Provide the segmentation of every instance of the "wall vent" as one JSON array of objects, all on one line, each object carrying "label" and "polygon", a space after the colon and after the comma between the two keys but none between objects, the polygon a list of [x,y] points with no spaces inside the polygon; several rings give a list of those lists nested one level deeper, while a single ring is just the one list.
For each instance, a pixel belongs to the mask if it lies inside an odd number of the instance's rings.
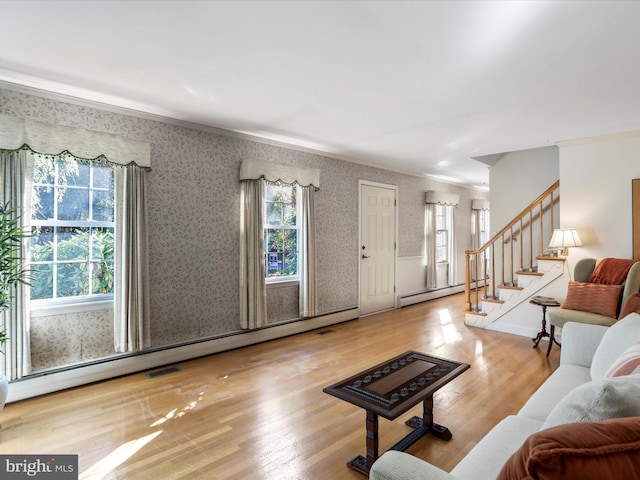
[{"label": "wall vent", "polygon": [[318,331],[318,335],[324,335],[332,333],[334,333],[334,330],[328,329],[330,330],[326,330],[319,332]]},{"label": "wall vent", "polygon": [[171,367],[165,369],[147,373],[146,376],[149,378],[154,378],[165,375],[181,371],[178,367]]}]

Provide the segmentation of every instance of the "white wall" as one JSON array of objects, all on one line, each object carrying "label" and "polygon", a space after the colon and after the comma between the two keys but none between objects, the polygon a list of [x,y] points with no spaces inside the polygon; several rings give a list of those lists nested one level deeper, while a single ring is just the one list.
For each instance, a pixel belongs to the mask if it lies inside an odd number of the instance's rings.
[{"label": "white wall", "polygon": [[397,268],[396,291],[398,296],[426,291],[426,263],[425,256],[413,256],[411,257],[402,257],[398,258]]},{"label": "white wall", "polygon": [[490,219],[492,233],[501,229],[559,178],[559,162],[558,147],[553,146],[505,153],[502,157],[490,170],[490,200],[491,204]]},{"label": "white wall", "polygon": [[572,249],[570,257],[572,266],[579,258],[590,257],[598,258],[605,257],[631,258],[633,253],[632,232],[632,179],[640,177],[640,130],[622,135],[594,138],[581,141],[565,142],[560,144],[560,177],[562,197],[560,208],[560,222],[563,227],[577,229],[584,247]]}]

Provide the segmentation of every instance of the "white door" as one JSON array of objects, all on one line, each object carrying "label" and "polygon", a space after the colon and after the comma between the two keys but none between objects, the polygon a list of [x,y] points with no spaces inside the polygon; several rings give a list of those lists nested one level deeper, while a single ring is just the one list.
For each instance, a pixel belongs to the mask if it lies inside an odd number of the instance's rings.
[{"label": "white door", "polygon": [[361,241],[359,254],[360,260],[360,316],[395,307],[395,271],[396,249],[395,235],[396,229],[396,187],[388,187],[360,184],[360,237]]}]

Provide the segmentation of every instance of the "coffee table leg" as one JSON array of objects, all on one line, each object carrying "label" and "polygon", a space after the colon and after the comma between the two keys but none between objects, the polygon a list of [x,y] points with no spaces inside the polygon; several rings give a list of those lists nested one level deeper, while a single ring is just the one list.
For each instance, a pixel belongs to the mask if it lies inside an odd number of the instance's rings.
[{"label": "coffee table leg", "polygon": [[[428,432],[442,439],[447,441],[452,438],[452,433],[447,427],[433,422],[433,397],[429,397],[423,401],[423,416],[422,418],[415,416],[405,422],[409,426],[415,429],[415,430],[396,445],[403,449],[407,448],[423,435]],[[393,447],[394,450],[399,448]]]},{"label": "coffee table leg", "polygon": [[366,458],[360,455],[357,456],[347,463],[349,467],[367,476],[374,462],[378,459],[379,453],[379,438],[378,434],[379,430],[379,423],[378,416],[374,413],[367,410],[366,413]]}]

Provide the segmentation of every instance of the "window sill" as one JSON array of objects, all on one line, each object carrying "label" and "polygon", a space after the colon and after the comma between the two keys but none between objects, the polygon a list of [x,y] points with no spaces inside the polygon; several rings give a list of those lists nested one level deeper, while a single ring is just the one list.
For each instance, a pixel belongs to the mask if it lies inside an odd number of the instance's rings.
[{"label": "window sill", "polygon": [[83,312],[92,311],[112,309],[113,307],[113,300],[99,300],[101,301],[83,302],[54,305],[49,305],[31,308],[30,317],[33,318]]},{"label": "window sill", "polygon": [[266,281],[266,287],[267,289],[274,288],[281,288],[285,287],[298,286],[299,284],[299,279],[284,279],[282,280],[272,280]]}]

